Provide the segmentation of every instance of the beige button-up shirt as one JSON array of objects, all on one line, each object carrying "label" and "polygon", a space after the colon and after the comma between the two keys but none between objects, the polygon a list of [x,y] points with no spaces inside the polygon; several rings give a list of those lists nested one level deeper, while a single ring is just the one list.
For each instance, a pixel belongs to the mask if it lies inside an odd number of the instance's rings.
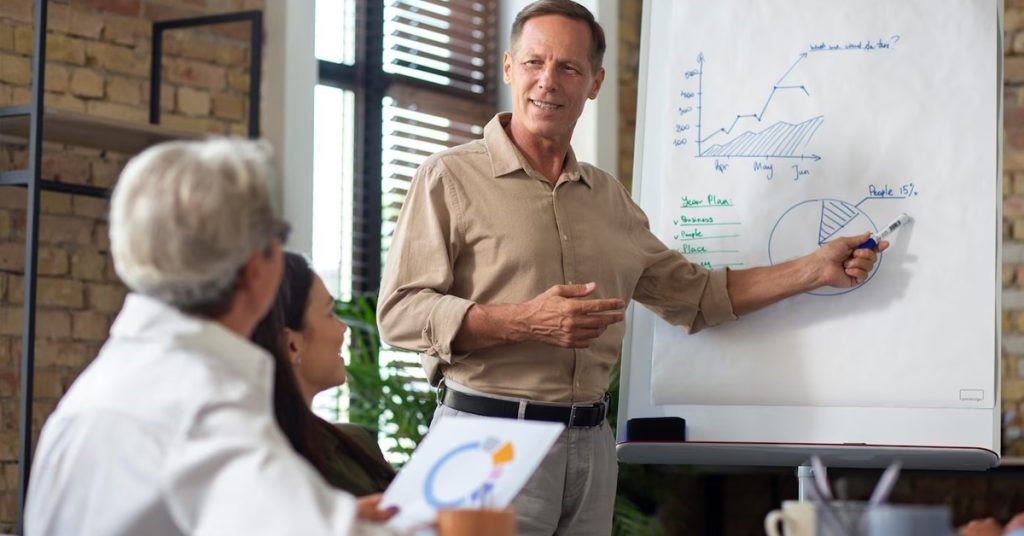
[{"label": "beige button-up shirt", "polygon": [[543,401],[584,401],[598,399],[608,388],[610,367],[619,359],[625,324],[613,324],[586,349],[567,349],[531,342],[492,347],[462,355],[450,347],[468,309],[475,303],[521,303],[531,299],[554,285],[597,282],[592,298],[619,298],[643,303],[667,321],[694,331],[735,318],[727,293],[725,271],[708,271],[667,247],[651,233],[646,216],[617,179],[592,165],[578,162],[571,148],[555,187],[539,173],[533,170],[505,132],[511,114],[499,114],[485,126],[484,138],[434,154],[417,170],[396,228],[381,283],[378,318],[383,339],[391,345],[419,352],[428,376],[434,385],[443,377],[483,392]]}]

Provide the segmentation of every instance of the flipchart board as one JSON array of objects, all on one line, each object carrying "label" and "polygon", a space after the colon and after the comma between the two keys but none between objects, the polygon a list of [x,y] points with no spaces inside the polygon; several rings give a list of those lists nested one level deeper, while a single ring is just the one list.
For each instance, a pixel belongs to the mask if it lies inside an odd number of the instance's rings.
[{"label": "flipchart board", "polygon": [[[984,469],[999,460],[999,405],[1002,2],[998,0],[782,0],[655,0],[644,3],[634,194],[661,240],[694,262],[715,269],[740,269],[780,263],[810,252],[835,237],[880,231],[903,212],[913,220],[896,231],[866,283],[854,289],[824,289],[792,298],[729,323],[692,334],[666,323],[638,303],[631,307],[622,368],[618,439],[619,460],[634,463],[800,465],[814,452],[832,466],[879,467],[898,457],[911,468]],[[685,418],[686,438],[645,433],[642,424],[664,425],[657,417]]]}]

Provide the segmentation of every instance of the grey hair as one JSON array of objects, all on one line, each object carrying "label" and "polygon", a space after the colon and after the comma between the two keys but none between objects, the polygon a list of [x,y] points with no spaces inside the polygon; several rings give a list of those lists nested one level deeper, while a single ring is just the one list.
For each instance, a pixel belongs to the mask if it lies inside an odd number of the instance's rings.
[{"label": "grey hair", "polygon": [[252,254],[272,246],[281,225],[270,203],[267,183],[274,177],[270,149],[266,144],[238,139],[219,138],[204,141],[170,142],[151,147],[128,162],[112,194],[109,233],[115,270],[127,287],[186,312],[214,318],[226,312],[233,298],[240,269]]},{"label": "grey hair", "polygon": [[569,0],[538,0],[523,8],[516,16],[511,29],[510,50],[515,50],[524,26],[527,21],[533,18],[548,15],[558,15],[574,20],[578,20],[587,24],[591,33],[591,47],[589,58],[592,68],[596,71],[601,68],[606,47],[606,40],[604,30],[587,8],[577,2]]}]

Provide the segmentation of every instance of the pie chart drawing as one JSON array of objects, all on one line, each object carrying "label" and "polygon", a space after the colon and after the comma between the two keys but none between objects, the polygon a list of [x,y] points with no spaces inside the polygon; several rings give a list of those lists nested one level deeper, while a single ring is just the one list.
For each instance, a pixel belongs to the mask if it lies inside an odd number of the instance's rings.
[{"label": "pie chart drawing", "polygon": [[[793,206],[784,212],[774,226],[769,238],[768,251],[770,264],[775,264],[787,261],[810,253],[826,242],[841,236],[857,235],[866,231],[877,232],[878,229],[870,217],[857,206],[847,202],[835,199],[811,199]],[[881,255],[863,284],[853,288],[822,287],[809,293],[820,296],[831,296],[847,293],[862,287],[872,279],[882,264]]]}]

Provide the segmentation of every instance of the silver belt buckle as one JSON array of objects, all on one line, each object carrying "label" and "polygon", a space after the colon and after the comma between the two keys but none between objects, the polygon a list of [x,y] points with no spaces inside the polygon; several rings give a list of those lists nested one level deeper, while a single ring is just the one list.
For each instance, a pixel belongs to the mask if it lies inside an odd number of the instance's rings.
[{"label": "silver belt buckle", "polygon": [[574,427],[575,418],[577,409],[577,407],[574,403],[571,407],[570,412],[570,416],[568,424],[568,427]]},{"label": "silver belt buckle", "polygon": [[436,388],[436,394],[437,406],[443,405],[444,393],[446,389],[443,377],[439,382]]}]

